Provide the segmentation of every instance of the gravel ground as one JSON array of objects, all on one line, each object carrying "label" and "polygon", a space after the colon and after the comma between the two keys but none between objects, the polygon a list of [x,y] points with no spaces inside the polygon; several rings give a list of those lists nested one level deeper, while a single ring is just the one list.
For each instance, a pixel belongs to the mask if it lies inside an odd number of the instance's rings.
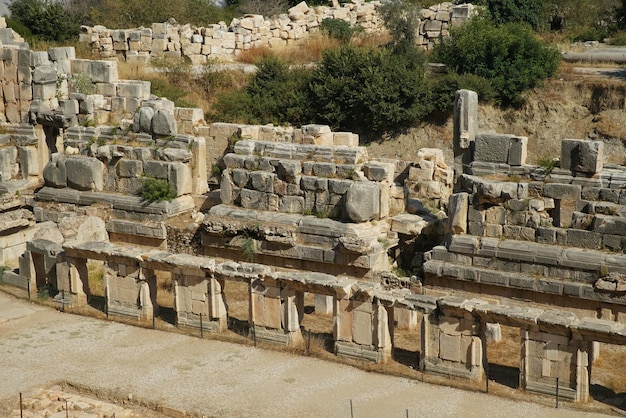
[{"label": "gravel ground", "polygon": [[410,416],[447,417],[540,417],[601,416],[564,409],[557,409],[398,378],[368,373],[355,368],[305,357],[140,328],[63,313],[26,302],[0,292],[0,377],[0,399],[5,404],[17,399],[19,392],[33,393],[58,381],[65,381],[101,392],[161,404],[177,410],[184,410],[207,416],[240,417],[350,417],[350,399],[354,407],[354,417],[405,417],[407,408]]}]

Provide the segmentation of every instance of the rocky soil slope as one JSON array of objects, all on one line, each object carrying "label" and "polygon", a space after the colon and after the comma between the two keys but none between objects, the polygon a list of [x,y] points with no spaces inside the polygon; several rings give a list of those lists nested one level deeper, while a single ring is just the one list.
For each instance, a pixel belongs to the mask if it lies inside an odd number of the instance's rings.
[{"label": "rocky soil slope", "polygon": [[[501,109],[491,105],[481,104],[479,111],[480,130],[491,130],[503,133],[510,133],[529,137],[529,164],[544,156],[558,157],[560,150],[560,140],[570,138],[585,139],[583,138],[604,139],[609,163],[622,164],[626,163],[626,124],[622,121],[626,120],[626,78],[623,71],[616,68],[604,68],[585,71],[586,69],[564,65],[558,77],[544,81],[543,87],[535,89],[531,94],[526,104],[519,109]],[[402,135],[371,144],[368,149],[371,156],[410,159],[414,159],[419,149],[425,147],[436,147],[445,149],[447,161],[452,160],[452,118],[440,124],[427,123]]]}]

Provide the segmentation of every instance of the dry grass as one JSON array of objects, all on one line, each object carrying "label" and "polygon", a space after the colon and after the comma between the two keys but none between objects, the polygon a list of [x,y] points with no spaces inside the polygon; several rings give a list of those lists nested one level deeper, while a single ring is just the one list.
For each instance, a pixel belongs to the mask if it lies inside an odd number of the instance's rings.
[{"label": "dry grass", "polygon": [[100,261],[89,260],[87,264],[88,272],[88,277],[89,293],[95,296],[104,297],[104,263]]},{"label": "dry grass", "polygon": [[626,375],[625,371],[626,361],[626,351],[624,347],[605,344],[602,344],[600,350],[600,358],[592,365],[592,384],[598,384],[610,389],[617,394],[626,392]]},{"label": "dry grass", "polygon": [[155,273],[157,280],[157,303],[159,307],[173,308],[174,294],[173,296],[174,285],[171,272],[161,271],[156,271]]},{"label": "dry grass", "polygon": [[[271,49],[267,47],[254,47],[239,54],[236,58],[238,62],[252,64],[269,55],[275,56],[293,65],[309,64],[319,62],[322,58],[325,51],[341,47],[340,41],[323,33],[318,33],[302,41]],[[389,42],[389,35],[371,34],[363,34],[356,34],[351,41],[351,44],[361,47],[378,47]]]}]

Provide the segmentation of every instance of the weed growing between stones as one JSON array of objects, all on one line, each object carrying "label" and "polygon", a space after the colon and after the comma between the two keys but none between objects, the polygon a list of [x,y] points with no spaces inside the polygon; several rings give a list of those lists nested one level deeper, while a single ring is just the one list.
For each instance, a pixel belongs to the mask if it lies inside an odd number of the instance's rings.
[{"label": "weed growing between stones", "polygon": [[257,254],[255,241],[248,231],[244,231],[243,236],[244,234],[244,239],[241,248],[243,254],[248,262],[254,262],[255,258]]},{"label": "weed growing between stones", "polygon": [[553,169],[557,166],[558,161],[555,159],[547,155],[543,155],[537,159],[537,165],[542,168],[546,171],[546,174],[550,174]]},{"label": "weed growing between stones", "polygon": [[176,198],[176,193],[169,181],[150,177],[144,177],[142,181],[141,197],[149,203],[164,201],[170,201]]}]

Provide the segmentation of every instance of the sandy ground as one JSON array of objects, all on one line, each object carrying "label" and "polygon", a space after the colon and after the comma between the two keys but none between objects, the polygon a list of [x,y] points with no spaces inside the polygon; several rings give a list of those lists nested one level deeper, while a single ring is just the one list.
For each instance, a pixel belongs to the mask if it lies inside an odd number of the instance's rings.
[{"label": "sandy ground", "polygon": [[405,417],[408,408],[409,416],[448,417],[540,417],[599,416],[561,408],[557,409],[398,378],[369,373],[351,367],[295,355],[139,328],[112,322],[67,314],[20,300],[0,292],[0,399],[5,402],[18,399],[19,391],[28,394],[59,381],[65,381],[99,391],[161,404],[168,407],[207,416],[240,417],[350,417],[350,399],[354,408],[354,417]]}]

